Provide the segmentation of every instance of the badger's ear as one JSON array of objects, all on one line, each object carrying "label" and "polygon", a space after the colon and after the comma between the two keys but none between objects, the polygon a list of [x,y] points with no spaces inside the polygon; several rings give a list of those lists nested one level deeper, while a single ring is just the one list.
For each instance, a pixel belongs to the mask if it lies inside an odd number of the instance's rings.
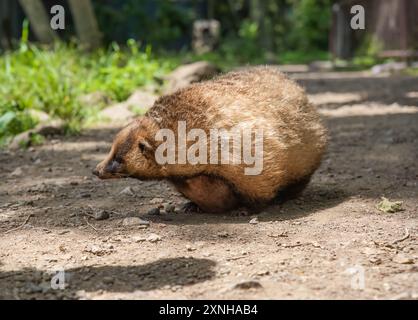
[{"label": "badger's ear", "polygon": [[151,144],[147,139],[144,138],[140,140],[138,144],[138,147],[140,151],[145,157],[150,158],[148,157],[153,157],[154,153],[154,150]]}]

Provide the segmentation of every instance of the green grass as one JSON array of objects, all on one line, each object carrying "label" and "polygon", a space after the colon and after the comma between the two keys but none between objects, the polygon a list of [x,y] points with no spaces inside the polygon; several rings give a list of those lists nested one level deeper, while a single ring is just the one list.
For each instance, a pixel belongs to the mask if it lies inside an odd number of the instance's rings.
[{"label": "green grass", "polygon": [[146,47],[141,50],[136,42],[128,41],[127,46],[123,49],[116,45],[90,53],[79,50],[76,45],[58,43],[52,48],[44,48],[31,45],[23,40],[18,50],[7,52],[0,57],[0,145],[4,145],[12,136],[35,126],[37,121],[30,114],[29,110],[38,110],[46,112],[51,116],[64,120],[68,129],[72,131],[78,130],[86,120],[94,116],[97,112],[98,107],[86,107],[80,104],[79,97],[92,92],[101,91],[107,94],[112,100],[119,101],[126,99],[135,88],[154,83],[157,79],[172,69],[175,65],[170,59],[156,59],[151,52],[151,47]]}]

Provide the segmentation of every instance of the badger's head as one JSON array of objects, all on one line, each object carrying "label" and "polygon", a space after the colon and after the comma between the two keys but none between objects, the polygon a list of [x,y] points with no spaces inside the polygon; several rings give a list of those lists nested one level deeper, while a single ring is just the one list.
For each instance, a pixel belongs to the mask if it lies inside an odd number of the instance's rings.
[{"label": "badger's head", "polygon": [[122,129],[116,136],[108,156],[100,163],[96,167],[92,173],[102,179],[123,178],[129,177],[141,179],[157,179],[161,177],[162,173],[162,167],[155,161],[154,150],[154,134],[158,128],[152,119],[145,117],[140,117]]}]

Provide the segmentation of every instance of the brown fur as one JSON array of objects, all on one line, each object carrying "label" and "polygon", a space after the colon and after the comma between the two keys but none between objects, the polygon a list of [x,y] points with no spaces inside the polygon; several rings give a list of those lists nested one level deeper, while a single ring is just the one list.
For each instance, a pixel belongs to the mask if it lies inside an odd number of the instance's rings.
[{"label": "brown fur", "polygon": [[[326,132],[315,109],[308,101],[304,90],[294,82],[273,67],[254,67],[226,74],[216,79],[191,85],[170,95],[161,97],[146,114],[127,126],[117,135],[109,155],[96,169],[96,174],[103,178],[131,176],[142,179],[167,179],[173,181],[179,191],[206,211],[220,211],[233,208],[240,204],[267,203],[274,199],[278,193],[292,185],[305,185],[309,178],[318,167],[326,146]],[[244,165],[178,164],[161,166],[156,163],[153,154],[158,145],[154,138],[156,132],[161,128],[171,129],[177,134],[177,121],[186,121],[188,129],[201,127],[209,136],[209,128],[223,128],[228,130],[238,124],[255,129],[262,128],[264,132],[263,147],[264,151],[263,170],[261,174],[253,176],[244,175]]]}]

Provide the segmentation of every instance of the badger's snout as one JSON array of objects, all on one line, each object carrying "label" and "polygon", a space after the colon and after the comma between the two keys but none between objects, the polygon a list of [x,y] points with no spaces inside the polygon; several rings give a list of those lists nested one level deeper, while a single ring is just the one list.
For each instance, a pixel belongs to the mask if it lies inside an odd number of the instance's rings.
[{"label": "badger's snout", "polygon": [[125,176],[122,172],[122,164],[119,162],[115,160],[110,160],[112,161],[104,161],[98,164],[94,170],[92,171],[93,175],[95,175],[101,179],[121,178]]}]

